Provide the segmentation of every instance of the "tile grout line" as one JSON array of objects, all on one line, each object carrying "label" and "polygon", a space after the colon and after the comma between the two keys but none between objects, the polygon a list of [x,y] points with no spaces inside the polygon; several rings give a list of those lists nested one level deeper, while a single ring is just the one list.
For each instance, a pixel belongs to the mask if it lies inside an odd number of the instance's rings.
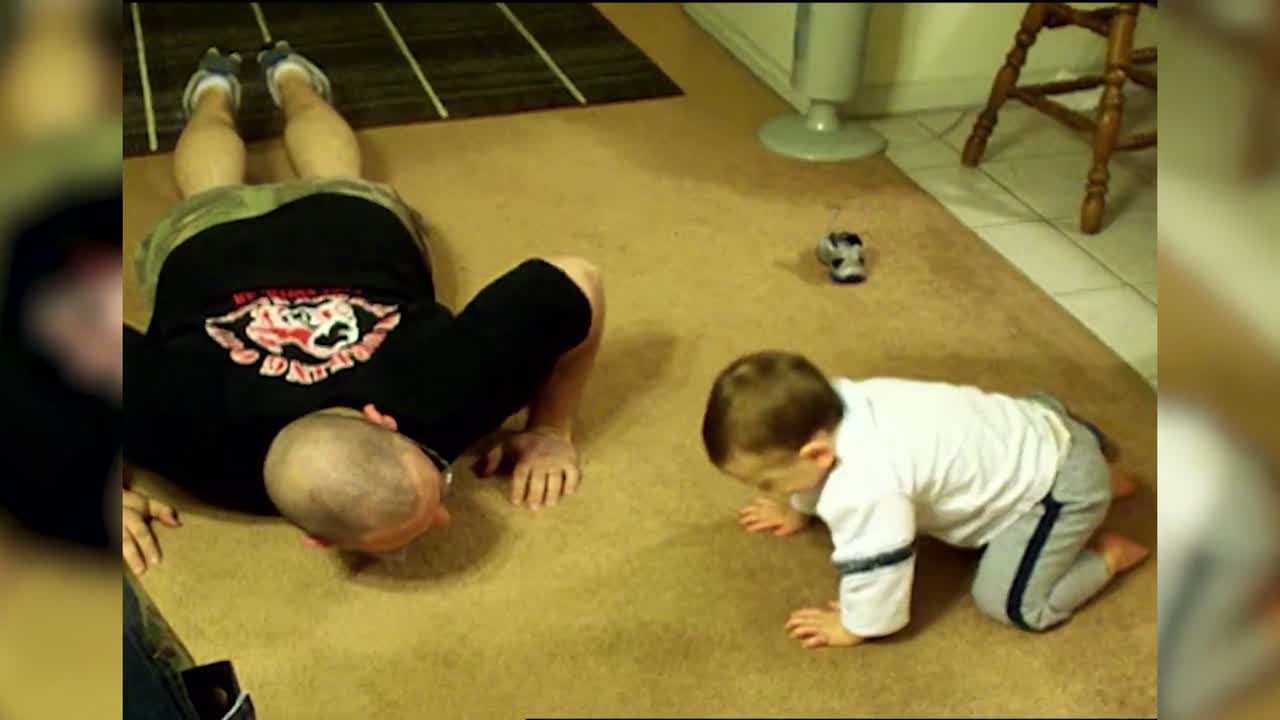
[{"label": "tile grout line", "polygon": [[936,140],[943,140],[940,134],[935,132],[922,121],[913,115],[912,118],[916,125]]},{"label": "tile grout line", "polygon": [[[976,170],[1011,197],[1026,210],[1031,214],[1031,218],[1027,218],[1001,223],[994,223],[991,225],[1012,224],[1016,222],[1027,222],[1037,219],[1047,222],[1051,221],[1010,188],[1001,182],[984,168],[984,163],[975,168],[969,168],[963,165],[958,166],[965,170]],[[918,181],[911,177],[907,171],[902,171],[918,185]],[[928,194],[938,200],[937,196],[925,189]],[[971,226],[963,223],[968,228],[972,230],[979,226]],[[947,166],[948,170],[957,166]],[[935,170],[944,168],[931,168]]]},{"label": "tile grout line", "polygon": [[587,101],[579,90],[541,45],[504,3],[499,2],[495,5],[513,25],[538,54],[551,71],[556,75],[565,87],[580,105],[588,105]]},{"label": "tile grout line", "polygon": [[[1055,293],[1050,292],[1015,263],[1010,262],[1022,272],[1038,287],[1083,325],[1110,350],[1120,356],[1129,367],[1147,379],[1142,370],[1132,361],[1120,354],[1120,350],[1111,340],[1104,338],[1100,331],[1068,309],[1062,302],[1063,298],[1085,293],[1128,288],[1137,294],[1139,298],[1146,302],[1158,311],[1158,307],[1126,280],[1113,271],[1107,264],[1097,259],[1066,233],[1041,213],[1033,208],[1014,192],[984,170],[984,174],[1030,210],[1037,219],[1022,222],[1038,222],[1043,223],[1094,260],[1103,270],[1117,281],[1117,285]],[[977,234],[975,227],[969,229]],[[992,250],[999,251],[988,243]],[[1016,224],[1012,222],[1003,225]]]},{"label": "tile grout line", "polygon": [[[1143,369],[1138,367],[1137,363],[1124,355],[1112,340],[1104,336],[1098,329],[1066,307],[1062,300],[1065,297],[1106,290],[1113,290],[1118,288],[1097,288],[1099,289],[1074,291],[1050,295],[1061,308],[1087,329],[1094,337],[1115,354],[1129,367],[1150,383],[1151,377]],[[1140,298],[1147,299],[1139,293]],[[1158,339],[1157,341],[1157,358],[1158,356]],[[1158,373],[1158,364],[1155,372]],[[1157,334],[1158,332],[1158,320],[1157,322]]]},{"label": "tile grout line", "polygon": [[412,54],[406,43],[381,2],[374,2],[374,6],[387,28],[393,40],[409,64],[413,72],[430,99],[437,113],[441,119],[447,119],[450,115],[429,83],[416,59]]},{"label": "tile grout line", "polygon": [[[1109,275],[1116,281],[1115,285],[1103,286],[1060,293],[1051,293],[1041,283],[1033,281],[1038,287],[1055,298],[1059,296],[1077,292],[1085,292],[1122,287],[1130,287],[1144,300],[1158,307],[1133,284],[1123,277],[1100,258],[1095,255],[1056,225],[1055,221],[1048,218],[1038,211],[1011,189],[979,167],[983,174],[1031,212],[1033,218],[1016,219],[1003,222],[972,226],[964,226],[981,237],[979,230],[996,227],[1030,223],[1043,223],[1093,260]],[[999,252],[994,246],[987,242],[988,246]],[[1011,263],[1020,268],[1016,263]]]},{"label": "tile grout line", "polygon": [[[1147,296],[1145,292],[1139,287],[1137,283],[1131,283],[1131,284],[1136,292],[1155,307],[1158,314],[1158,309],[1159,305],[1158,301]],[[1158,290],[1158,281],[1154,281],[1142,284],[1153,284],[1157,285],[1157,292]]]},{"label": "tile grout line", "polygon": [[[1125,285],[1109,288],[1098,288],[1065,292],[1052,295],[1062,308],[1071,312],[1062,304],[1062,298],[1085,294],[1085,293],[1119,289],[1129,289],[1136,293],[1140,299],[1146,302],[1157,314],[1156,321],[1157,339],[1158,337],[1158,305],[1154,303],[1134,287],[1126,283]],[[1085,327],[1114,352],[1120,354],[1119,349],[1109,340],[1103,337],[1101,333],[1087,322],[1080,318],[1076,317]],[[1138,368],[1136,364],[1125,358],[1126,363],[1145,377],[1148,377],[1142,369]],[[1158,353],[1158,338],[1157,340],[1157,355]]]},{"label": "tile grout line", "polygon": [[[935,131],[918,118],[919,113],[913,114],[913,119],[927,132],[931,134],[936,138],[945,142],[945,137],[947,133],[951,132],[954,127],[959,127],[961,122],[970,111],[981,111],[981,107],[975,106],[958,111],[960,115],[942,131]],[[940,112],[938,111],[924,111],[927,112]]]},{"label": "tile grout line", "polygon": [[1029,211],[1033,217],[1052,224],[1049,220],[1022,197],[1009,187],[1001,182],[984,168],[981,166],[975,169],[981,170],[982,174],[1012,197]]},{"label": "tile grout line", "polygon": [[1094,288],[1087,288],[1056,293],[1055,296],[1064,296],[1104,290],[1128,289],[1136,293],[1138,297],[1150,305],[1156,306],[1157,304],[1153,302],[1142,293],[1134,284],[1124,280],[1121,278],[1119,284],[1110,286]]},{"label": "tile grout line", "polygon": [[[904,115],[911,119],[933,137],[959,153],[963,153],[963,145],[957,147],[947,140],[947,136],[956,127],[961,126],[960,120],[964,120],[966,115],[971,112],[981,112],[981,106],[976,106],[959,111],[961,115],[943,131],[935,131],[918,118],[919,113],[911,113]],[[1059,157],[1073,155],[1080,151],[1062,151],[1046,153],[1042,155],[1029,155],[1003,161],[996,160],[993,162],[1004,162],[1026,158]],[[1091,151],[1091,143],[1086,141],[1082,138],[1077,138],[1082,141],[1085,151]],[[972,132],[972,120],[968,123]],[[927,112],[943,112],[941,111],[923,111]],[[993,129],[992,137],[996,131]]]},{"label": "tile grout line", "polygon": [[150,152],[156,152],[158,148],[153,100],[149,79],[149,73],[146,58],[145,44],[140,15],[140,8],[138,2],[132,2],[131,7],[132,19],[138,58],[140,79],[142,84],[144,106],[148,137],[148,144]]},{"label": "tile grout line", "polygon": [[1129,281],[1123,277],[1102,258],[1092,253],[1069,234],[1063,230],[1052,220],[1046,218],[1042,220],[1055,232],[1087,257],[1092,260],[1117,282],[1117,285],[1109,287],[1121,287],[1131,285]]},{"label": "tile grout line", "polygon": [[[1022,219],[979,226],[965,226],[980,237],[979,229],[1034,222],[1043,222],[1096,262],[1120,284],[1111,286],[1076,290],[1058,293],[1051,293],[1015,263],[1009,262],[1068,312],[1111,351],[1119,354],[1119,350],[1088,323],[1077,317],[1062,305],[1062,298],[1085,293],[1122,288],[1129,288],[1158,313],[1158,303],[1150,299],[1133,283],[1120,276],[1105,262],[1091,252],[1058,226],[1054,220],[1046,217],[1028,203],[1024,199],[985,170],[982,163],[978,168],[989,179],[1030,211],[1034,219]],[[915,123],[936,139],[941,141],[952,150],[962,153],[945,139],[946,132],[935,132],[920,120],[913,117]],[[1124,359],[1125,364],[1139,374],[1154,390],[1157,384],[1153,382],[1153,377],[1158,374],[1158,369],[1149,375],[1128,359]],[[988,247],[998,252],[1000,251],[986,241]],[[1074,153],[1054,153],[1054,156],[1075,154]],[[922,168],[919,170],[928,170],[934,168]]]},{"label": "tile grout line", "polygon": [[[981,163],[977,169],[1035,215],[1033,219],[1019,219],[996,223],[965,227],[975,231],[988,228],[1024,223],[1043,222],[1101,266],[1114,278],[1118,281],[1118,285],[1107,287],[1129,286],[1145,299],[1151,302],[1134,283],[1121,276],[1102,258],[1095,254],[1058,226],[1059,221],[1066,221],[1066,218],[1050,218],[1039,212],[1017,193],[985,170],[986,163]],[[914,123],[936,139],[942,141],[952,151],[963,152],[944,140],[946,132],[935,132],[921,121],[918,117],[910,116]],[[1033,156],[1026,156],[1026,159],[1034,159],[1072,156],[1077,152],[1064,152]],[[903,170],[904,174],[916,171],[940,170],[955,167],[949,164],[935,167],[922,167]],[[1025,159],[1021,157],[1003,161],[1007,162]],[[969,111],[964,110],[961,117]],[[1093,289],[1107,289],[1102,287]]]},{"label": "tile grout line", "polygon": [[1115,270],[1100,256],[1094,253],[1068,233],[1060,228],[1055,220],[1047,220],[1048,224],[1065,237],[1075,246],[1103,267],[1120,281],[1122,285],[1131,288],[1144,300],[1158,308],[1158,303],[1149,298],[1137,287],[1138,283],[1128,280]]},{"label": "tile grout line", "polygon": [[272,41],[271,35],[260,3],[251,1],[250,6],[260,30],[265,44],[270,45]]},{"label": "tile grout line", "polygon": [[1085,251],[1086,256],[1094,260],[1111,279],[1115,281],[1114,284],[1083,288],[1078,288],[1074,290],[1053,292],[1040,282],[1018,263],[1009,258],[981,234],[980,230],[995,227],[1004,227],[1020,224],[1043,224],[1077,248],[1083,250],[1072,238],[1051,222],[1043,220],[1025,220],[970,228],[988,247],[1004,256],[1007,261],[1030,279],[1036,286],[1047,294],[1056,299],[1060,297],[1073,294],[1131,287],[1144,299],[1148,299],[1131,283],[1114,271],[1105,263]]}]

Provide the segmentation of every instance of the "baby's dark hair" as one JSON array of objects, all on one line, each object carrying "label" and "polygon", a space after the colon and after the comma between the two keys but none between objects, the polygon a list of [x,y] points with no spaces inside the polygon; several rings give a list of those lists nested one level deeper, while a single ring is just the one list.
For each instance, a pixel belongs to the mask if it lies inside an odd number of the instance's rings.
[{"label": "baby's dark hair", "polygon": [[705,448],[713,464],[721,467],[735,450],[756,453],[772,450],[799,451],[818,431],[834,429],[844,416],[844,404],[823,373],[802,355],[778,351],[765,351],[744,356],[734,361],[718,375],[713,385],[703,419],[702,435]]}]

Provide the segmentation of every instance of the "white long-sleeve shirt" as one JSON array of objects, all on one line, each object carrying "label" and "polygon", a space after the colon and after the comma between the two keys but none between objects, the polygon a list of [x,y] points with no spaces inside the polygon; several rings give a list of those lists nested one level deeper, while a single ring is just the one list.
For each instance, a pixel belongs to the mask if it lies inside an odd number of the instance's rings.
[{"label": "white long-sleeve shirt", "polygon": [[1069,448],[1070,434],[1058,414],[1035,401],[988,393],[974,387],[895,379],[851,380],[840,378],[831,383],[845,403],[845,415],[835,434],[837,464],[820,489],[790,498],[794,509],[819,516],[828,525],[834,546],[832,559],[840,574],[840,601],[843,625],[856,636],[875,637],[894,633],[908,624],[914,568],[914,539],[921,532],[958,547],[981,547],[1044,499]]}]

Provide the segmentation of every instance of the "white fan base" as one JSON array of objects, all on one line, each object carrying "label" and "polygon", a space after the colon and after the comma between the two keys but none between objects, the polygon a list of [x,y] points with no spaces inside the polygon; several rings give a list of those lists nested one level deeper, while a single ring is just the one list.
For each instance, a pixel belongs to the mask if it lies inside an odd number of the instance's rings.
[{"label": "white fan base", "polygon": [[775,118],[759,130],[758,137],[765,147],[776,154],[795,159],[820,162],[833,162],[855,160],[882,153],[887,145],[886,139],[874,130],[863,125],[841,123],[834,102],[812,101],[807,115],[791,114]]}]

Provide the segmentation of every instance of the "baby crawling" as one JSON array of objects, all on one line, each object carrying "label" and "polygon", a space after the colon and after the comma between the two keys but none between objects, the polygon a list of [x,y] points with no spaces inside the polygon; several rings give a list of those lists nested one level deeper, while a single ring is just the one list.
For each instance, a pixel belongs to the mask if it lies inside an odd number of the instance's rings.
[{"label": "baby crawling", "polygon": [[714,381],[701,430],[710,461],[722,472],[765,493],[739,512],[739,521],[747,530],[785,536],[804,528],[815,515],[827,524],[834,546],[832,560],[839,578],[839,599],[824,607],[793,612],[785,628],[806,647],[854,646],[867,639],[891,635],[908,625],[917,535],[923,533],[957,547],[985,548],[971,590],[980,610],[996,620],[1029,631],[1044,631],[1063,622],[1119,574],[1137,566],[1150,550],[1113,532],[1098,532],[1113,498],[1131,495],[1137,487],[1127,475],[1107,462],[1112,450],[1102,434],[1047,395],[1021,398],[985,392],[974,387],[897,379],[829,379],[803,356],[781,352],[762,352],[739,358]]}]

